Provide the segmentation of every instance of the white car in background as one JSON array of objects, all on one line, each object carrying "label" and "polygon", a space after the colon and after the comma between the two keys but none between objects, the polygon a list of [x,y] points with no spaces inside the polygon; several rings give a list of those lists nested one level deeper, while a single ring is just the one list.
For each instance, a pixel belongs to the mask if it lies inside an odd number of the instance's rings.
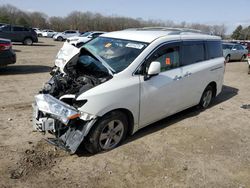
[{"label": "white car in background", "polygon": [[[111,150],[119,145],[129,134],[133,134],[140,129],[161,119],[196,105],[204,109],[209,106],[213,98],[217,96],[222,90],[225,67],[225,60],[223,56],[221,38],[192,30],[185,29],[155,28],[138,28],[134,29],[107,33],[90,41],[79,48],[66,43],[64,49],[68,49],[68,53],[63,52],[58,54],[59,60],[51,73],[51,77],[39,94],[35,96],[33,123],[35,129],[42,132],[48,131],[53,134],[55,138],[48,138],[47,141],[74,154],[82,142],[87,150],[92,153]],[[65,59],[60,61],[60,57],[68,57],[69,61]],[[72,53],[72,49],[77,50]]]},{"label": "white car in background", "polygon": [[38,37],[41,37],[42,36],[42,32],[44,32],[38,28],[33,28],[33,29],[37,34]]},{"label": "white car in background", "polygon": [[83,33],[82,35],[74,37],[69,37],[67,40],[67,42],[77,47],[81,47],[81,46],[89,41],[94,39],[94,38],[98,37],[103,34],[107,32],[101,31],[91,31],[89,32]]},{"label": "white car in background", "polygon": [[58,33],[52,30],[44,30],[42,31],[42,35],[43,37],[47,37],[51,38]]},{"label": "white car in background", "polygon": [[61,33],[57,33],[57,34],[53,36],[53,39],[57,41],[63,41],[70,37],[79,36],[80,34],[80,32],[76,30],[67,30]]}]

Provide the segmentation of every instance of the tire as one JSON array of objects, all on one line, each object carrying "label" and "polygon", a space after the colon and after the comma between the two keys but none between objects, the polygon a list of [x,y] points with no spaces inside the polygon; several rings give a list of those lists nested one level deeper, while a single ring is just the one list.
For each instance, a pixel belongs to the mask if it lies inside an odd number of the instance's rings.
[{"label": "tire", "polygon": [[33,44],[33,40],[30,38],[25,38],[23,42],[24,45],[32,45]]},{"label": "tire", "polygon": [[244,61],[246,59],[246,55],[243,55],[240,60],[240,61]]},{"label": "tire", "polygon": [[205,109],[208,108],[208,107],[211,103],[213,96],[213,89],[211,85],[208,85],[204,91],[201,98],[199,105],[199,106],[201,109]]},{"label": "tire", "polygon": [[59,41],[63,41],[63,39],[60,35],[57,39]]},{"label": "tire", "polygon": [[42,37],[42,34],[38,34],[37,36],[40,37]]},{"label": "tire", "polygon": [[230,60],[230,55],[227,55],[225,59],[225,60],[227,64]]},{"label": "tire", "polygon": [[92,153],[93,154],[103,151],[107,151],[111,150],[120,145],[120,144],[125,138],[127,134],[128,125],[128,121],[126,115],[123,113],[119,111],[114,111],[102,117],[94,126],[90,132],[87,136],[85,142],[84,140],[84,145],[88,152]]}]

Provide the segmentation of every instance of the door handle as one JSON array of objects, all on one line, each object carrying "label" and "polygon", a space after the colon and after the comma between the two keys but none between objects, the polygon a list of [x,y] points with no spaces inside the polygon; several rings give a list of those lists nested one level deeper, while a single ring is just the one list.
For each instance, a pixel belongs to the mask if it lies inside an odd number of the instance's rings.
[{"label": "door handle", "polygon": [[172,79],[175,80],[179,80],[183,77],[181,76],[179,76],[177,75]]},{"label": "door handle", "polygon": [[187,77],[191,75],[193,73],[187,72],[186,72],[183,77]]}]

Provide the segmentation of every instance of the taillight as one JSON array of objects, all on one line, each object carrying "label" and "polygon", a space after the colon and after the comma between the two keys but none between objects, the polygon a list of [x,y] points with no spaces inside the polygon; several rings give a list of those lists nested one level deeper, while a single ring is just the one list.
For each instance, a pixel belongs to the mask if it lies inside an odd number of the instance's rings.
[{"label": "taillight", "polygon": [[0,43],[0,51],[2,51],[10,49],[12,46],[12,44],[10,43],[5,43],[7,44],[2,43],[1,45]]},{"label": "taillight", "polygon": [[250,53],[248,53],[248,57],[250,60]]}]

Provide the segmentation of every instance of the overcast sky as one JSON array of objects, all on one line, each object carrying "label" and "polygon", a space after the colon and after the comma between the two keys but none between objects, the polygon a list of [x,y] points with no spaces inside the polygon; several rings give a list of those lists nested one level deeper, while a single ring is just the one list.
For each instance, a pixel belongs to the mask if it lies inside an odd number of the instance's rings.
[{"label": "overcast sky", "polygon": [[90,11],[96,13],[100,13],[104,15],[116,15],[137,18],[150,19],[171,20],[177,23],[184,21],[191,23],[214,24],[225,24],[228,28],[228,32],[230,32],[239,24],[246,26],[250,25],[250,0],[239,0],[235,1],[227,0],[175,0],[167,1],[169,0],[70,0],[0,0],[0,5],[7,4],[7,3],[15,6],[23,10],[30,11],[38,11],[43,12],[50,16],[65,16],[74,10],[81,11]]}]

